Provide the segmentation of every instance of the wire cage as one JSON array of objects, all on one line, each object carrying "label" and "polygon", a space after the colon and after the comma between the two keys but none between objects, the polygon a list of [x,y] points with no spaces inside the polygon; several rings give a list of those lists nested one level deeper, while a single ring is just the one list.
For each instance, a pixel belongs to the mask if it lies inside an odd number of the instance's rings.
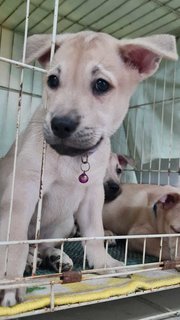
[{"label": "wire cage", "polygon": [[[41,100],[42,88],[42,75],[47,72],[36,62],[32,65],[25,63],[27,36],[37,33],[52,33],[51,60],[54,52],[56,34],[63,32],[76,32],[89,29],[95,31],[106,32],[118,38],[129,37],[133,38],[152,34],[167,33],[174,34],[177,38],[177,46],[180,46],[178,37],[180,30],[180,5],[179,0],[127,0],[99,0],[95,2],[88,0],[53,0],[49,1],[35,0],[0,0],[0,68],[1,72],[0,85],[0,129],[1,133],[0,146],[0,157],[3,158],[15,140],[15,146],[8,232],[6,241],[0,241],[1,246],[21,244],[28,244],[33,247],[32,272],[22,278],[0,281],[0,290],[27,287],[27,298],[24,303],[10,308],[0,307],[0,315],[2,319],[14,318],[34,314],[65,309],[103,301],[107,301],[175,287],[179,287],[180,277],[175,269],[177,265],[176,261],[179,243],[179,233],[167,234],[125,235],[98,237],[70,237],[66,239],[39,239],[38,235],[41,224],[41,213],[43,197],[43,188],[44,162],[46,151],[45,143],[42,149],[41,180],[38,205],[36,236],[34,240],[9,241],[11,218],[13,214],[13,196],[16,185],[16,168],[18,147],[21,142],[19,135],[27,126]],[[129,111],[121,127],[112,138],[112,148],[115,152],[129,155],[135,159],[135,168],[126,169],[122,181],[144,184],[171,185],[178,187],[180,183],[180,150],[179,143],[180,129],[179,125],[180,115],[180,62],[169,62],[163,61],[157,73],[152,77],[141,84],[131,100]],[[103,269],[90,269],[86,260],[86,244],[88,240],[101,240],[105,241],[106,252],[124,262],[124,267],[109,269],[105,265]],[[38,243],[60,242],[60,258],[59,271],[55,273],[45,267],[38,269]],[[175,243],[174,261],[169,262],[162,261],[163,240],[171,237]],[[147,240],[155,237],[160,239],[159,257],[154,257],[147,255],[146,250]],[[62,273],[62,257],[64,251],[72,257],[75,271],[73,275]],[[129,248],[129,240],[143,238],[143,248],[141,253],[131,252]],[[117,240],[116,247],[109,247],[109,240]],[[141,273],[144,277],[149,276],[150,282],[142,283]],[[133,274],[133,278],[125,278],[121,277]],[[80,246],[83,240],[85,249]]]}]

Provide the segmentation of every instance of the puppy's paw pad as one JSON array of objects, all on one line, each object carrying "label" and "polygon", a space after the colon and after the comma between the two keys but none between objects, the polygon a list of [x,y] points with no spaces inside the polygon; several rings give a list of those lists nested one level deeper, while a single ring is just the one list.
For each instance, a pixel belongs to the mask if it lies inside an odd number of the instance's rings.
[{"label": "puppy's paw pad", "polygon": [[[108,241],[109,246],[116,246],[116,240],[114,239],[109,239],[105,241]],[[105,230],[104,233],[105,236],[114,236],[115,234],[110,230]]]},{"label": "puppy's paw pad", "polygon": [[[49,263],[53,269],[57,272],[59,272],[60,265],[61,261],[60,262],[60,257],[59,255],[55,256],[56,255],[51,255],[49,258]],[[73,263],[71,259],[67,256],[63,256],[62,267],[62,271],[68,271],[72,269],[73,265]]]},{"label": "puppy's paw pad", "polygon": [[[32,271],[33,266],[34,254],[34,248],[31,246],[29,250],[29,251],[28,255],[25,269],[25,273],[30,274]],[[37,254],[37,262],[36,267],[38,268],[42,265],[43,261],[43,260],[39,252]]]}]

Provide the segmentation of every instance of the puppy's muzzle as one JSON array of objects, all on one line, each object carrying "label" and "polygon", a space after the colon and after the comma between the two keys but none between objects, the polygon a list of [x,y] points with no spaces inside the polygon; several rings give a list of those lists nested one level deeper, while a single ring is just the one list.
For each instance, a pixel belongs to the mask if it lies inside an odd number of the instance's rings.
[{"label": "puppy's muzzle", "polygon": [[106,203],[109,202],[113,201],[115,199],[120,195],[121,191],[120,185],[113,181],[114,180],[108,180],[110,181],[106,181],[104,184],[105,197],[105,201]]},{"label": "puppy's muzzle", "polygon": [[77,128],[79,124],[79,119],[78,117],[74,118],[72,118],[69,116],[66,116],[62,117],[53,117],[51,121],[51,128],[53,133],[56,137],[64,139],[68,138],[74,133]]},{"label": "puppy's muzzle", "polygon": [[44,136],[48,144],[58,153],[62,155],[74,156],[81,155],[87,152],[94,152],[104,138],[100,135],[97,135],[95,129],[92,127],[82,127],[81,118],[79,115],[74,112],[68,114],[60,117],[56,116],[52,117],[49,123],[45,120],[44,127]]}]

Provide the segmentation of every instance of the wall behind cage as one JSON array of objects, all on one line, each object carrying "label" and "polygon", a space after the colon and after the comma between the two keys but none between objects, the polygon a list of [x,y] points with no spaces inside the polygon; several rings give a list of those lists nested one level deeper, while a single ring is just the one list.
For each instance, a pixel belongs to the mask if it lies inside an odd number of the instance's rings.
[{"label": "wall behind cage", "polygon": [[[16,124],[16,119],[19,95],[20,81],[20,77],[21,69],[13,64],[7,63],[0,61],[0,68],[1,72],[0,83],[0,105],[1,103],[0,112],[0,157],[4,156],[7,152],[12,144],[15,138]],[[24,74],[23,89],[22,102],[21,125],[20,129],[21,131],[26,127],[32,116],[41,99],[42,85],[42,77],[40,72],[25,69]],[[23,35],[17,33],[13,33],[13,31],[4,28],[0,28],[0,56],[14,60],[21,61],[23,44]]]},{"label": "wall behind cage", "polygon": [[[158,72],[151,78],[145,81],[141,84],[131,100],[130,109],[123,125],[120,129],[114,136],[112,140],[113,151],[131,155],[135,159],[136,165],[136,174],[130,172],[126,177],[126,181],[154,183],[164,184],[169,183],[176,185],[180,182],[178,174],[179,168],[180,148],[179,144],[180,128],[179,124],[180,120],[180,62],[167,62],[163,61]],[[1,104],[0,113],[0,158],[5,155],[14,141],[16,128],[16,117],[19,97],[20,75],[21,69],[13,64],[7,63],[0,61],[0,68],[1,72],[0,83],[0,100]],[[24,74],[22,104],[21,123],[21,131],[26,127],[41,99],[42,87],[42,73],[26,69]],[[1,27],[0,32],[0,56],[19,61],[21,62],[23,42],[23,35]],[[180,41],[178,41],[178,47],[180,50]]]},{"label": "wall behind cage", "polygon": [[[180,131],[180,61],[176,62],[162,61],[158,72],[152,77],[143,82],[133,96],[131,100],[129,111],[123,125],[114,136],[112,139],[113,150],[120,153],[124,153],[129,155],[135,159],[136,167],[136,175],[130,173],[126,175],[126,181],[137,181],[145,183],[166,184],[180,185],[179,177],[180,157],[180,142],[179,144]],[[180,49],[180,41],[177,41],[178,49]]]}]

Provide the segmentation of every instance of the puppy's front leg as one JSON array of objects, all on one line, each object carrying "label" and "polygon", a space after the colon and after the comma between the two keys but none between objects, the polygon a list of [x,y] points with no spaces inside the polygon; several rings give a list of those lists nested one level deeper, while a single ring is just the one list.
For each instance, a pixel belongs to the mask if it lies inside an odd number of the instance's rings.
[{"label": "puppy's front leg", "polygon": [[[16,186],[14,192],[13,210],[12,215],[10,229],[10,233],[9,240],[27,240],[28,228],[32,215],[34,212],[38,197],[38,184],[36,180],[26,176],[26,179],[16,181]],[[9,245],[7,253],[9,253],[6,260],[6,250],[7,246],[0,246],[0,279],[13,279],[17,277],[22,277],[25,269],[26,262],[28,251],[28,244],[20,244],[16,245]],[[11,184],[11,179],[7,179],[7,184],[5,189],[1,200],[0,213],[0,238],[3,242],[7,240],[7,235],[9,219],[10,198]],[[17,289],[13,289],[9,290],[3,290],[1,294],[1,305],[6,306],[10,306],[21,300],[24,294],[23,290]]]},{"label": "puppy's front leg", "polygon": [[[103,185],[95,187],[89,187],[89,188],[81,204],[77,214],[77,220],[80,230],[81,235],[86,237],[97,236],[104,236],[104,232],[102,220],[102,211],[104,200],[104,194]],[[108,253],[106,257],[106,252],[104,246],[104,240],[88,240],[87,243],[87,257],[89,266],[96,268],[103,268],[106,264],[106,267],[113,267],[122,265],[122,263],[114,259],[113,259]]]}]

